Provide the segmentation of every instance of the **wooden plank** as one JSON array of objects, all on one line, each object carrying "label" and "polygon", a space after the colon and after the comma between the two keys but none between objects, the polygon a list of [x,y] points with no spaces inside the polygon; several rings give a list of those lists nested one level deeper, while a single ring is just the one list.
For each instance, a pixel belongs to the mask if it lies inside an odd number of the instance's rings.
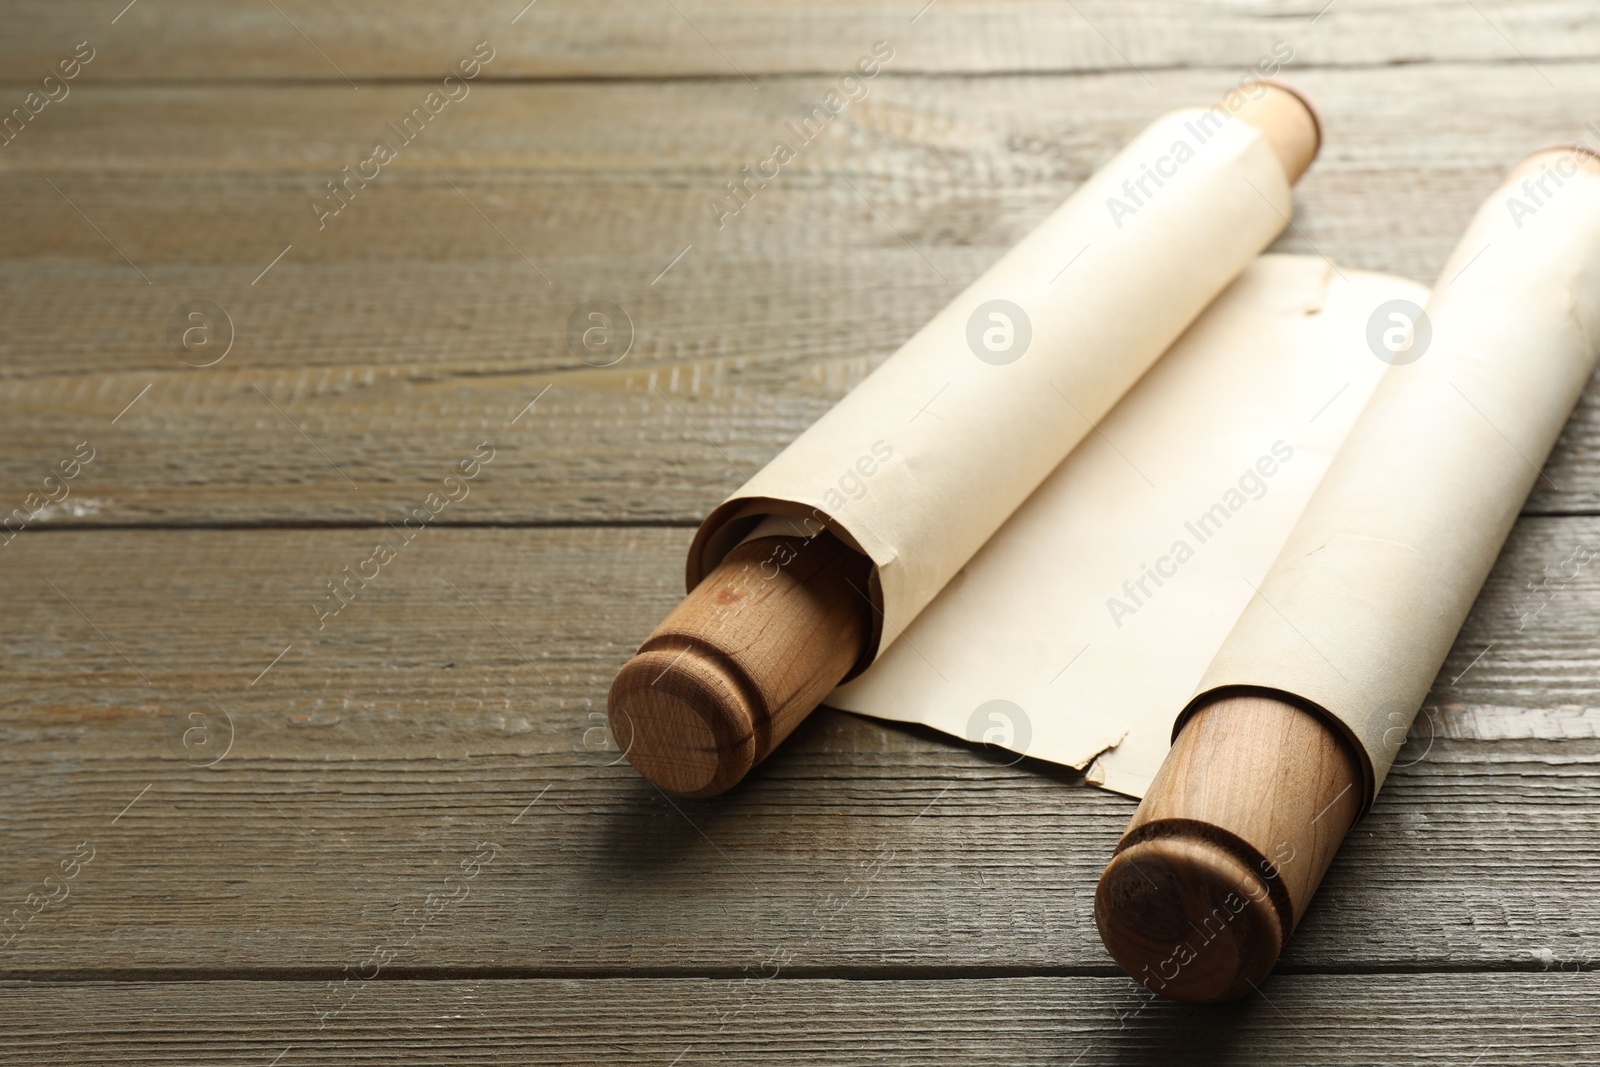
[{"label": "wooden plank", "polygon": [[[417,99],[414,88],[83,87],[7,151],[15,166],[0,175],[0,212],[9,238],[0,249],[0,480],[21,498],[82,439],[99,449],[68,502],[39,516],[38,524],[345,522],[397,520],[436,484],[463,450],[487,438],[500,450],[493,476],[446,522],[692,522],[838,399],[1158,112],[1215,93],[1213,73],[1165,72],[1153,91],[1136,78],[885,79],[720,232],[704,200],[827,84],[800,79],[758,97],[726,83],[479,86],[319,232],[310,197]],[[1438,67],[1316,72],[1304,81],[1325,112],[1330,147],[1299,190],[1300,221],[1276,247],[1423,278],[1433,275],[1500,171],[1536,145],[1580,135],[1600,85],[1600,64],[1567,64],[1557,94],[1519,68]],[[1534,512],[1600,508],[1600,393],[1590,389],[1531,507]],[[609,298],[627,309],[637,336],[624,361],[604,370],[588,367],[565,348],[566,323],[577,304]],[[232,318],[234,346],[222,363],[201,370],[180,361],[169,324],[190,300],[213,300]],[[509,422],[548,385],[535,414]]]},{"label": "wooden plank", "polygon": [[[785,947],[793,974],[1112,973],[1091,922],[1092,887],[1134,805],[1047,765],[1001,768],[958,741],[836,713],[819,713],[730,796],[709,802],[669,802],[618,761],[603,731],[605,691],[616,668],[676,599],[687,531],[672,529],[442,530],[422,533],[321,630],[313,606],[328,579],[369,556],[381,530],[25,532],[4,556],[11,608],[0,621],[10,669],[0,679],[0,738],[8,757],[0,788],[0,904],[20,908],[87,841],[94,859],[0,951],[0,974],[8,977],[299,975],[361,964],[376,944],[396,949],[396,973],[566,975],[734,973]],[[1353,832],[1283,961],[1284,968],[1510,968],[1591,951],[1600,938],[1600,740],[1560,723],[1600,708],[1600,593],[1589,565],[1525,622],[1515,603],[1522,584],[1598,539],[1589,518],[1522,520],[1373,813]],[[468,887],[458,881],[485,842],[497,846]]]},{"label": "wooden plank", "polygon": [[318,1030],[318,1002],[332,1002],[328,984],[267,982],[63,984],[0,983],[0,1005],[11,1024],[8,1049],[27,1063],[302,1063],[601,1064],[617,1063],[800,1062],[811,1064],[1125,1064],[1131,1062],[1208,1065],[1472,1064],[1478,1067],[1543,1060],[1585,1063],[1600,1021],[1600,979],[1592,973],[1541,974],[1299,975],[1270,979],[1260,995],[1232,1005],[1199,1009],[1156,998],[1121,978],[1012,978],[954,981],[698,980],[352,982],[350,1007]]},{"label": "wooden plank", "polygon": [[1344,0],[1337,4],[1284,0],[1238,5],[1215,0],[1199,3],[1028,0],[1013,2],[866,3],[826,0],[801,6],[719,0],[661,4],[638,0],[596,0],[580,5],[514,0],[466,0],[445,7],[422,0],[328,6],[305,0],[219,9],[203,0],[176,0],[130,5],[110,0],[28,1],[10,4],[0,63],[10,78],[41,77],[80,40],[91,40],[98,54],[81,76],[86,79],[319,79],[368,85],[373,79],[439,76],[478,40],[490,39],[498,50],[489,75],[501,78],[743,76],[844,71],[877,39],[895,43],[897,70],[928,72],[1050,71],[1074,73],[1203,66],[1245,73],[1280,41],[1293,47],[1294,65],[1380,65],[1434,61],[1497,61],[1540,64],[1558,82],[1560,61],[1600,54],[1600,29],[1581,0],[1548,0],[1535,6],[1504,0],[1462,0],[1399,6],[1376,0]]}]

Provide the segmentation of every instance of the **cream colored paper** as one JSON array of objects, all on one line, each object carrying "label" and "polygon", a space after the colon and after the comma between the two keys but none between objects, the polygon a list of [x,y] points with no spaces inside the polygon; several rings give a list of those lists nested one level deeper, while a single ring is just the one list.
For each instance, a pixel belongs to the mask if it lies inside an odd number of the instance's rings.
[{"label": "cream colored paper", "polygon": [[1392,298],[1426,301],[1427,289],[1411,281],[1335,268],[1320,258],[1267,255],[1254,262],[1024,504],[869,670],[828,697],[829,706],[925,725],[1058,763],[1084,767],[1099,756],[1090,778],[1118,792],[1141,796],[1169,748],[1173,722],[1282,546],[1385,367],[1362,340],[1371,311]]},{"label": "cream colored paper", "polygon": [[1509,186],[1485,202],[1445,268],[1426,310],[1433,337],[1420,359],[1388,371],[1260,588],[1204,676],[1194,705],[1214,690],[1247,685],[1285,692],[1323,709],[1343,724],[1366,757],[1367,802],[1375,795],[1505,538],[1595,364],[1600,337],[1600,178],[1588,170],[1569,173],[1558,186],[1546,178],[1543,198]]},{"label": "cream colored paper", "polygon": [[[690,588],[766,513],[817,514],[875,561],[873,596],[881,610],[868,660],[890,646],[942,588],[1216,296],[1287,223],[1291,197],[1281,166],[1260,130],[1218,112],[1193,108],[1158,120],[853,391],[713,513],[699,530],[687,567]],[[1001,349],[1006,349],[1003,325],[1012,325],[1012,363],[984,346],[982,359],[968,340],[975,313]],[[985,304],[1006,300],[1024,314],[988,319]],[[1016,347],[1024,319],[1032,336],[1025,349]]]}]

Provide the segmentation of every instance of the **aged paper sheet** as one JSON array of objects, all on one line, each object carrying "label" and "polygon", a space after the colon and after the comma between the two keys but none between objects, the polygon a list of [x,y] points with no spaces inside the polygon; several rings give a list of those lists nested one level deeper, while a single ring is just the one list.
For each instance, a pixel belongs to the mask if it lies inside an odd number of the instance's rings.
[{"label": "aged paper sheet", "polygon": [[1251,265],[949,584],[876,664],[828,698],[831,706],[930,726],[975,741],[1090,770],[1091,779],[1119,792],[1141,796],[1168,749],[1174,721],[1266,574],[1385,368],[1363,340],[1372,310],[1392,299],[1426,300],[1426,288],[1401,278],[1344,270],[1315,257],[1265,255]]}]

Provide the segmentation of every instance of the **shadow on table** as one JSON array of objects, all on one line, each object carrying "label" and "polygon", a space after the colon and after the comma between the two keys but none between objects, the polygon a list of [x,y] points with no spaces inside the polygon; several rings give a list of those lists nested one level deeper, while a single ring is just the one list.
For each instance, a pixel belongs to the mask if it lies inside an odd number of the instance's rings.
[{"label": "shadow on table", "polygon": [[1067,1043],[1060,1049],[1062,1062],[1087,1067],[1092,1064],[1146,1067],[1151,1064],[1194,1064],[1223,1065],[1234,1061],[1236,1054],[1259,1053],[1262,1030],[1291,1025],[1259,994],[1229,1004],[1197,1005],[1167,1000],[1129,982],[1113,998],[1113,1020],[1101,1030],[1084,1034],[1081,1044]]}]

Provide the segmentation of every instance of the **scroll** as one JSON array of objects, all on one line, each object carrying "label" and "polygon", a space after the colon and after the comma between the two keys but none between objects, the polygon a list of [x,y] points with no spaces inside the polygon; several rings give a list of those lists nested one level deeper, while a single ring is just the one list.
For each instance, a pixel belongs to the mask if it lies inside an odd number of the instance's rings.
[{"label": "scroll", "polygon": [[1344,269],[1321,258],[1259,254],[1288,223],[1290,188],[1317,150],[1317,123],[1303,100],[1281,87],[1258,85],[1211,109],[1178,112],[1157,121],[822,419],[705,519],[688,554],[688,594],[618,674],[609,697],[612,732],[633,766],[664,790],[705,797],[733,786],[819,704],[931,726],[1001,750],[1085,768],[1087,780],[1143,799],[1097,887],[1095,918],[1112,957],[1149,988],[1185,1000],[1223,1000],[1248,992],[1272,967],[1351,824],[1370,804],[1595,361],[1600,335],[1600,162],[1572,148],[1532,156],[1479,212],[1431,294],[1413,281]]},{"label": "scroll", "polygon": [[[636,768],[663,788],[695,796],[721,792],[740,778],[843,680],[861,675],[897,646],[917,618],[1072,451],[1105,437],[1097,425],[1289,222],[1291,186],[1317,150],[1316,122],[1301,98],[1278,86],[1256,85],[1212,108],[1177,111],[1153,124],[836,406],[711,514],[699,529],[688,558],[689,595],[618,674],[609,700],[613,734]],[[798,527],[773,531],[773,517],[786,517]]]}]

